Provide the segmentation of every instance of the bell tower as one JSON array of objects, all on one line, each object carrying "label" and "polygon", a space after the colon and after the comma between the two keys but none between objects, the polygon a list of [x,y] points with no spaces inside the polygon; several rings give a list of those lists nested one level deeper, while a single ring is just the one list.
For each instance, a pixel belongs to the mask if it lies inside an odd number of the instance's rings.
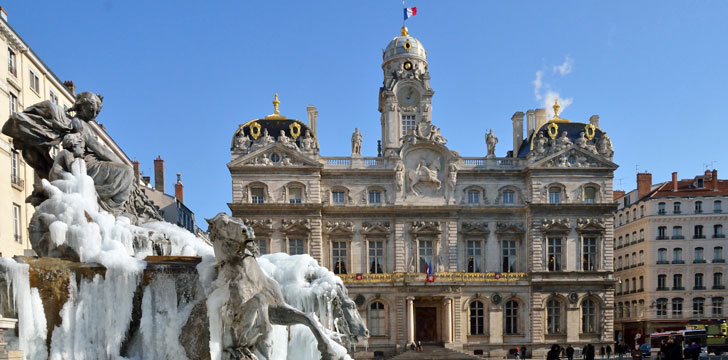
[{"label": "bell tower", "polygon": [[413,132],[417,124],[422,121],[431,122],[431,102],[434,92],[430,87],[430,78],[426,56],[426,52],[420,41],[409,35],[407,27],[401,27],[401,34],[391,41],[383,52],[383,85],[380,89],[379,96],[379,110],[381,114],[382,144],[384,156],[388,156],[392,151],[401,147],[401,138],[409,133]]}]

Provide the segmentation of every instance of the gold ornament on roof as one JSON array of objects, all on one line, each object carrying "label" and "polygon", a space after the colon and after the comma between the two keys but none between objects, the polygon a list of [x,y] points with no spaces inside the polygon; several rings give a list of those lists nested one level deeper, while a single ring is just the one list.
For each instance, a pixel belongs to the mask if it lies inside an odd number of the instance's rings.
[{"label": "gold ornament on roof", "polygon": [[555,139],[558,134],[558,126],[555,122],[551,122],[547,127],[548,134],[551,139]]},{"label": "gold ornament on roof", "polygon": [[300,136],[301,132],[301,128],[300,124],[294,122],[289,125],[290,134],[294,140],[298,138]]},{"label": "gold ornament on roof", "polygon": [[274,106],[274,113],[265,117],[265,119],[276,119],[280,120],[282,119],[286,119],[286,117],[285,117],[280,114],[279,107],[280,102],[278,99],[278,95],[276,92],[274,96],[274,101],[272,102]]},{"label": "gold ornament on roof", "polygon": [[253,139],[257,139],[261,134],[261,126],[260,124],[256,122],[252,122],[252,123],[248,125],[250,134],[253,138]]},{"label": "gold ornament on roof", "polygon": [[554,122],[569,122],[569,120],[561,118],[559,115],[559,112],[560,106],[558,103],[558,99],[555,99],[555,104],[553,105],[554,115],[552,119],[549,121]]},{"label": "gold ornament on roof", "polygon": [[401,29],[401,36],[410,36],[408,32],[408,28],[405,26],[404,25]]},{"label": "gold ornament on roof", "polygon": [[588,140],[592,140],[594,137],[596,133],[596,127],[592,124],[588,124],[585,126],[584,133],[585,131],[585,136]]}]

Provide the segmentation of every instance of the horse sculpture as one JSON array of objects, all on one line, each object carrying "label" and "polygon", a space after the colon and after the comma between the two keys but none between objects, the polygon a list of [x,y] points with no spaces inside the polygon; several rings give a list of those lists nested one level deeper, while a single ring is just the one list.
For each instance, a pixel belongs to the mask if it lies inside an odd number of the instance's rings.
[{"label": "horse sculpture", "polygon": [[408,192],[418,196],[420,195],[416,190],[414,186],[420,183],[432,183],[436,185],[436,189],[440,190],[442,184],[438,177],[438,168],[433,163],[429,163],[422,159],[415,169],[407,171],[408,183]]},{"label": "horse sculpture", "polygon": [[[319,265],[316,260],[306,254],[293,256],[282,253],[262,255],[259,261],[261,266],[266,273],[279,283],[284,294],[296,294],[297,298],[286,298],[288,303],[306,313],[317,314],[321,322],[331,330],[337,332],[331,335],[336,338],[339,343],[350,348],[358,342],[360,338],[365,339],[369,337],[369,333],[361,318],[356,305],[348,296],[348,292],[341,279],[328,269]],[[289,273],[280,269],[299,268],[294,277]],[[332,311],[327,315],[327,308]]]},{"label": "horse sculpture", "polygon": [[278,284],[264,273],[256,260],[253,230],[246,226],[240,221],[231,217],[222,212],[211,219],[207,219],[216,259],[217,277],[214,283],[212,294],[227,294],[227,299],[219,311],[222,322],[222,360],[254,359],[267,360],[271,358],[272,343],[270,335],[272,330],[271,324],[288,326],[289,325],[302,324],[310,329],[317,341],[317,348],[321,354],[322,360],[337,360],[341,359],[333,349],[327,337],[312,318],[308,315],[286,304]]}]

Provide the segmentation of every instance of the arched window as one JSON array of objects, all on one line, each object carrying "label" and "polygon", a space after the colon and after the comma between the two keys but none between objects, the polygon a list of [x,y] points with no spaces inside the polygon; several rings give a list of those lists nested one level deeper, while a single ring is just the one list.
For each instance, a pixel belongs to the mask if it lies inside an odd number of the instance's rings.
[{"label": "arched window", "polygon": [[518,310],[519,305],[515,300],[511,300],[506,303],[505,310],[506,311],[505,316],[505,334],[518,334]]},{"label": "arched window", "polygon": [[368,311],[368,328],[370,332],[371,336],[382,336],[386,335],[385,328],[385,308],[384,304],[378,301],[375,301],[370,304]]},{"label": "arched window", "polygon": [[582,313],[582,333],[598,333],[597,324],[597,320],[596,307],[594,301],[590,299],[585,299],[582,303],[581,309]]},{"label": "arched window", "polygon": [[484,335],[484,305],[480,300],[475,300],[470,303],[470,335]]},{"label": "arched window", "polygon": [[503,200],[503,204],[514,204],[515,202],[515,192],[512,190],[504,190],[502,194]]},{"label": "arched window", "polygon": [[476,205],[480,203],[480,191],[479,191],[475,189],[469,189],[467,193],[467,203],[472,205]]},{"label": "arched window", "polygon": [[550,299],[547,303],[547,333],[554,334],[561,333],[561,303],[554,299]]},{"label": "arched window", "polygon": [[561,203],[561,188],[558,186],[553,186],[549,187],[549,203],[553,204],[557,204]]}]

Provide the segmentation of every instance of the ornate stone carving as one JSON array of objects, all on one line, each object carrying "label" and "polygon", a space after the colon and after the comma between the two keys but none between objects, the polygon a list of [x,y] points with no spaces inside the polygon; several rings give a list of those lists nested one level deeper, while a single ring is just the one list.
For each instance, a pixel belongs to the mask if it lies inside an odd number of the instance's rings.
[{"label": "ornate stone carving", "polygon": [[441,182],[438,177],[439,170],[439,165],[434,161],[429,161],[426,159],[421,159],[415,169],[407,171],[407,176],[408,180],[407,189],[408,194],[413,194],[419,196],[421,195],[416,191],[415,186],[420,183],[430,183],[435,185],[437,190],[440,190],[441,186]]},{"label": "ornate stone carving", "polygon": [[605,219],[601,218],[577,218],[576,230],[580,232],[592,231],[601,232],[605,231],[606,227]]},{"label": "ornate stone carving", "polygon": [[561,232],[570,230],[570,218],[550,218],[548,219],[543,219],[542,221],[541,228],[542,232],[551,232],[556,231]]},{"label": "ornate stone carving", "polygon": [[255,151],[275,142],[274,138],[273,137],[269,135],[267,128],[263,129],[263,134],[254,141],[250,148],[250,152]]},{"label": "ornate stone carving", "polygon": [[456,202],[455,196],[456,192],[455,193],[457,182],[457,170],[458,172],[457,166],[453,163],[448,164],[448,171],[446,181],[446,200],[448,203],[452,201]]},{"label": "ornate stone carving", "polygon": [[340,233],[353,234],[354,226],[353,222],[349,221],[344,221],[340,222],[327,222],[326,227],[326,233],[329,234],[336,233]]},{"label": "ornate stone carving", "polygon": [[316,141],[312,136],[308,130],[306,130],[305,136],[300,140],[301,144],[301,150],[306,153],[315,153],[317,149],[316,145]]},{"label": "ornate stone carving", "polygon": [[489,132],[485,136],[485,140],[487,147],[487,154],[486,158],[495,158],[495,152],[496,144],[498,143],[498,139],[493,133],[493,129],[491,128]]},{"label": "ornate stone carving", "polygon": [[362,222],[362,232],[366,234],[375,232],[386,233],[391,233],[391,222]]},{"label": "ornate stone carving", "polygon": [[292,220],[285,219],[281,219],[282,227],[282,231],[286,232],[294,230],[299,229],[310,231],[311,229],[311,219],[290,219]]},{"label": "ornate stone carving", "polygon": [[467,222],[465,221],[461,223],[461,232],[468,234],[485,234],[486,236],[490,233],[490,229],[488,227],[488,222]]},{"label": "ornate stone carving", "polygon": [[607,134],[604,131],[601,136],[598,140],[596,146],[599,154],[611,160],[613,156],[614,152],[612,145],[611,140]]},{"label": "ornate stone carving", "polygon": [[496,233],[502,234],[506,233],[521,234],[525,234],[524,224],[520,222],[497,222],[496,227]]},{"label": "ornate stone carving", "polygon": [[440,233],[440,221],[414,221],[412,227],[412,233],[418,234],[425,233]]},{"label": "ornate stone carving", "polygon": [[402,192],[404,184],[404,177],[405,175],[404,170],[404,166],[401,160],[399,160],[395,166],[395,184],[397,192],[400,193]]}]

